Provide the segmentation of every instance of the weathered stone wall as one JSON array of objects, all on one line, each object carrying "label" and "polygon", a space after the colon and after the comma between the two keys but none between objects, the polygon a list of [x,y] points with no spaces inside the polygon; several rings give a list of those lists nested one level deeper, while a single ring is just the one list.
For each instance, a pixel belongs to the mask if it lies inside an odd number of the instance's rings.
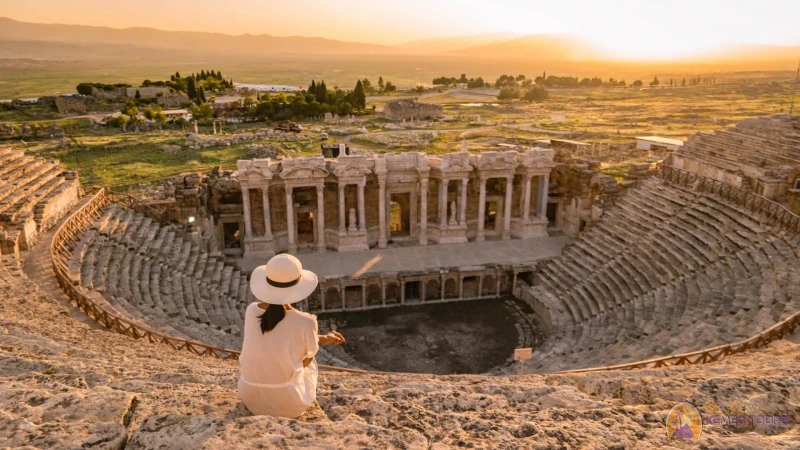
[{"label": "weathered stone wall", "polygon": [[443,108],[437,105],[422,103],[412,100],[395,100],[387,103],[379,116],[391,120],[396,121],[416,119],[426,119],[443,117]]},{"label": "weathered stone wall", "polygon": [[82,96],[77,95],[73,96],[62,96],[55,98],[55,105],[59,113],[63,114],[72,113],[103,112],[114,112],[121,109],[122,105],[118,103],[99,104],[97,98],[90,96]]},{"label": "weathered stone wall", "polygon": [[165,109],[182,107],[186,105],[190,102],[188,95],[184,94],[180,94],[165,92],[161,97],[157,97],[157,101],[158,105]]},{"label": "weathered stone wall", "polygon": [[92,90],[90,96],[98,100],[104,100],[108,101],[115,102],[122,100],[126,97],[125,88],[115,88],[114,90],[108,91],[92,87]]},{"label": "weathered stone wall", "polygon": [[159,92],[163,92],[165,95],[169,93],[169,88],[163,87],[133,87],[129,88],[125,88],[125,96],[130,99],[135,98],[137,91],[139,92],[140,98],[147,99],[155,98]]}]

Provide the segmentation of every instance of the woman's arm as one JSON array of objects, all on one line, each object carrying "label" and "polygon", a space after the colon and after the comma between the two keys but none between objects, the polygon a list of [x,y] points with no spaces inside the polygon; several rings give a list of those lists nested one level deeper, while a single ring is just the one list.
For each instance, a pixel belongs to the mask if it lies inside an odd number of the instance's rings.
[{"label": "woman's arm", "polygon": [[318,341],[320,345],[338,344],[342,344],[346,341],[344,337],[339,333],[335,331],[332,331],[327,334],[318,336]]}]

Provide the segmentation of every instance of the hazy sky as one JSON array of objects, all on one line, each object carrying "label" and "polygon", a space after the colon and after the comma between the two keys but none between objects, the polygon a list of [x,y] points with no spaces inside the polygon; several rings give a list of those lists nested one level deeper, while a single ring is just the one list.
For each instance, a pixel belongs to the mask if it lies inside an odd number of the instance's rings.
[{"label": "hazy sky", "polygon": [[422,38],[503,32],[530,34],[549,33],[575,33],[584,35],[627,56],[673,56],[735,42],[745,42],[793,45],[800,44],[800,0],[578,0],[556,1],[515,0],[473,1],[427,0],[282,0],[0,0],[0,16],[31,22],[97,25],[119,28],[141,26],[170,30],[206,31],[233,34],[257,34],[315,36],[352,41],[391,44]]}]

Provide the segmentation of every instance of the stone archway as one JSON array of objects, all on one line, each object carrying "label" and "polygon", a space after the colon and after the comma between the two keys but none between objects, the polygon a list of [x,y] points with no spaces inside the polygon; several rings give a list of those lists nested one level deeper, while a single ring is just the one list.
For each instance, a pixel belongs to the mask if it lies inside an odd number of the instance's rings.
[{"label": "stone archway", "polygon": [[335,309],[341,309],[343,305],[339,289],[335,287],[331,287],[327,289],[325,297],[326,297],[326,310]]},{"label": "stone archway", "polygon": [[462,285],[462,299],[475,298],[479,296],[478,288],[479,282],[477,276],[467,276],[463,278]]},{"label": "stone archway", "polygon": [[361,286],[347,286],[344,291],[345,293],[345,301],[346,309],[355,309],[363,307],[363,291]]},{"label": "stone archway", "polygon": [[456,279],[450,278],[445,281],[444,290],[446,299],[457,299],[459,295],[458,288],[458,284]]},{"label": "stone archway", "polygon": [[322,307],[320,293],[319,289],[315,289],[312,293],[307,300],[308,308],[310,312],[321,311]]},{"label": "stone archway", "polygon": [[396,304],[400,303],[400,293],[399,284],[395,282],[387,283],[386,288],[386,304]]},{"label": "stone archway", "polygon": [[366,301],[368,306],[373,306],[382,305],[382,299],[381,286],[377,284],[369,284],[367,287],[367,297]]},{"label": "stone archway", "polygon": [[435,279],[430,279],[426,284],[425,300],[437,300],[441,299],[440,284],[439,280]]},{"label": "stone archway", "polygon": [[496,283],[495,279],[492,275],[488,275],[483,277],[482,284],[482,289],[481,296],[491,296],[496,294]]}]

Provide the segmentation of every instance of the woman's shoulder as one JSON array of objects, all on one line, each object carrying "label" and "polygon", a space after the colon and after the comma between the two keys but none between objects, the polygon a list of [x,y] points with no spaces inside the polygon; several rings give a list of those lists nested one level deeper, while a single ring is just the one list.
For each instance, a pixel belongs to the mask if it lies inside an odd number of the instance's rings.
[{"label": "woman's shoulder", "polygon": [[293,308],[289,310],[289,312],[294,313],[296,317],[304,321],[307,321],[315,323],[317,322],[317,318],[316,315],[304,312]]}]

